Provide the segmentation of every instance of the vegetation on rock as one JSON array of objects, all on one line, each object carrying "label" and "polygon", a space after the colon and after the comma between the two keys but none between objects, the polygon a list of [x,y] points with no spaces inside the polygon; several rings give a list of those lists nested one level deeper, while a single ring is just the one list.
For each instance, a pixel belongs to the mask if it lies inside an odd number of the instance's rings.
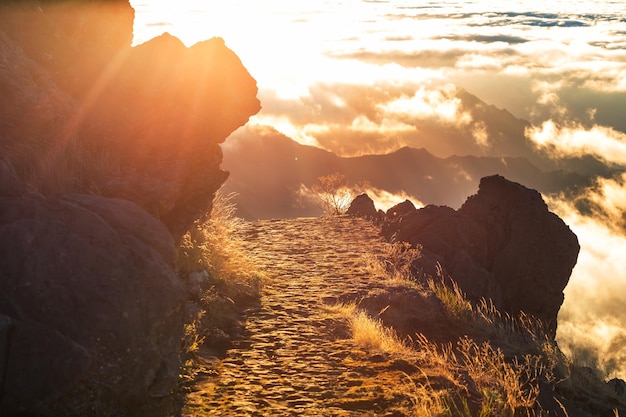
[{"label": "vegetation on rock", "polygon": [[[367,295],[360,294],[359,299],[353,303],[336,306],[348,320],[355,342],[365,348],[387,354],[415,365],[422,371],[423,378],[417,381],[407,378],[407,382],[413,391],[412,416],[569,416],[568,410],[577,415],[598,415],[609,412],[619,415],[618,408],[626,406],[617,393],[609,389],[596,372],[587,372],[563,354],[540,320],[523,313],[515,317],[498,311],[490,301],[483,299],[476,303],[470,302],[455,282],[441,276],[428,278],[426,286],[416,281],[410,268],[411,261],[421,256],[419,251],[404,243],[387,244],[387,249],[378,257],[367,254],[364,261],[368,271],[391,286],[402,286],[403,295],[388,300],[389,304],[380,311],[380,304],[367,303]],[[400,337],[395,329],[402,327],[399,318],[411,321],[409,307],[402,304],[407,292],[432,293],[444,307],[446,313],[455,323],[456,329],[447,331],[446,342],[433,342],[427,335],[418,332]],[[387,315],[390,309],[400,310],[401,314]]]},{"label": "vegetation on rock", "polygon": [[211,349],[224,350],[229,346],[230,338],[242,330],[242,312],[246,307],[259,301],[263,282],[263,273],[242,246],[241,219],[235,217],[235,207],[232,201],[233,195],[224,195],[218,192],[214,201],[212,211],[203,219],[197,221],[192,229],[184,235],[177,251],[177,269],[187,288],[188,302],[185,334],[181,350],[183,365],[180,382],[183,390],[191,384],[203,368],[197,361],[197,353],[202,349]]}]

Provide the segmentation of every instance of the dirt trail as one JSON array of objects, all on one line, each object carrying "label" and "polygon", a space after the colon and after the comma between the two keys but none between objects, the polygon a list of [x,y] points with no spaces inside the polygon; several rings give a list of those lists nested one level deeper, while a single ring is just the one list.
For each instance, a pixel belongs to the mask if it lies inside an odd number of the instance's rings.
[{"label": "dirt trail", "polygon": [[409,402],[406,396],[406,363],[355,347],[344,319],[324,308],[325,304],[334,303],[341,294],[358,289],[371,288],[376,285],[363,269],[362,253],[378,250],[382,244],[376,229],[367,222],[351,218],[329,219],[308,219],[261,221],[246,225],[247,247],[261,263],[269,278],[263,293],[260,308],[249,313],[244,334],[215,366],[215,374],[200,381],[189,395],[182,416],[404,416]]}]

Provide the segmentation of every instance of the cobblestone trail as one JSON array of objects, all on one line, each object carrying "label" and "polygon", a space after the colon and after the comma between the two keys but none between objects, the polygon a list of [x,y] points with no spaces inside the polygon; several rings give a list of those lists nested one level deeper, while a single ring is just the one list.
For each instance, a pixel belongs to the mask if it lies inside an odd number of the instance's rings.
[{"label": "cobblestone trail", "polygon": [[375,285],[363,269],[362,253],[380,250],[382,242],[375,227],[367,222],[350,218],[306,219],[264,221],[246,224],[247,247],[259,261],[269,277],[264,289],[260,307],[249,314],[244,334],[215,366],[215,374],[200,381],[189,395],[182,416],[405,416],[409,405],[406,393],[406,378],[401,361],[395,361],[375,352],[367,352],[353,345],[346,322],[336,313],[330,312],[324,306],[334,303],[341,294],[358,289],[371,288]]}]

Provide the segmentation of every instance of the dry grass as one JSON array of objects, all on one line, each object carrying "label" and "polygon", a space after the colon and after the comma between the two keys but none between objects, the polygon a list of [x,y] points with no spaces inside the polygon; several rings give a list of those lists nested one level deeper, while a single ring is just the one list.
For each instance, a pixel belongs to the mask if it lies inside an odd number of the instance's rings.
[{"label": "dry grass", "polygon": [[[483,300],[475,304],[471,303],[456,283],[449,278],[444,280],[440,269],[437,277],[427,279],[427,289],[434,293],[450,316],[461,323],[468,335],[444,345],[431,343],[424,335],[417,334],[411,342],[398,341],[393,332],[353,307],[348,311],[353,315],[349,318],[355,342],[366,348],[384,350],[412,361],[428,376],[426,383],[410,383],[413,390],[411,397],[415,416],[509,417],[520,416],[542,416],[546,414],[537,404],[541,383],[554,384],[569,377],[569,362],[552,339],[547,334],[540,321],[523,313],[516,318],[498,311],[490,300]],[[380,257],[366,256],[367,269],[372,275],[393,285],[422,286],[415,283],[414,270],[411,265],[419,256],[419,250],[404,244],[395,243]],[[446,389],[434,389],[428,382],[428,378],[448,381],[449,385]],[[371,321],[364,325],[364,317]],[[402,348],[393,347],[399,344]]]},{"label": "dry grass", "polygon": [[365,349],[372,351],[398,356],[411,356],[413,353],[404,342],[399,339],[393,330],[382,325],[381,321],[373,318],[363,311],[358,309],[355,304],[341,304],[328,307],[329,310],[337,313],[348,322],[354,342]]},{"label": "dry grass", "polygon": [[440,265],[438,265],[437,273],[438,275],[438,280],[431,277],[427,279],[428,287],[437,297],[447,309],[456,319],[463,320],[468,320],[473,316],[474,310],[472,304],[467,300],[465,295],[455,281],[451,280],[451,285],[447,285],[442,274],[442,269]]},{"label": "dry grass", "polygon": [[189,276],[192,272],[206,271],[215,287],[219,289],[221,293],[234,299],[238,297],[247,295],[253,298],[258,298],[261,288],[263,273],[259,271],[254,260],[243,248],[243,241],[241,235],[242,220],[234,215],[236,208],[232,200],[234,195],[223,196],[219,191],[215,197],[212,210],[209,218],[197,222],[192,229],[183,238],[177,252],[177,266],[179,274],[184,277]]},{"label": "dry grass", "polygon": [[177,267],[179,275],[186,281],[189,290],[193,275],[200,277],[193,292],[189,294],[192,307],[185,328],[185,336],[181,350],[183,365],[180,382],[184,385],[194,380],[197,369],[194,356],[209,337],[214,344],[218,338],[223,341],[228,338],[227,331],[238,326],[242,309],[245,305],[259,300],[263,281],[263,272],[258,269],[254,261],[244,249],[241,234],[242,220],[234,216],[235,207],[232,201],[233,195],[224,196],[218,192],[216,196],[210,217],[198,222],[183,238],[177,253]]},{"label": "dry grass", "polygon": [[413,278],[412,263],[421,256],[421,247],[415,248],[409,244],[397,242],[392,244],[384,244],[382,253],[378,255],[367,253],[363,255],[363,260],[366,270],[371,276],[384,281],[389,285],[398,286],[417,286],[416,282]]},{"label": "dry grass", "polygon": [[[489,342],[478,343],[467,337],[460,338],[455,347],[451,344],[439,345],[429,342],[425,336],[419,334],[410,342],[400,340],[392,329],[384,327],[378,320],[372,318],[352,304],[336,306],[332,308],[348,320],[355,344],[367,350],[379,353],[383,353],[412,362],[423,372],[421,384],[407,376],[406,384],[409,389],[407,395],[411,403],[411,416],[462,416],[466,417],[477,416],[509,417],[520,416],[540,416],[536,403],[539,392],[539,383],[546,374],[547,367],[540,356],[528,355],[508,361],[501,349],[493,347]],[[432,379],[446,382],[446,387],[434,387],[428,382]]]},{"label": "dry grass", "polygon": [[404,388],[411,404],[410,415],[414,417],[439,417],[448,415],[449,408],[446,402],[448,392],[446,390],[436,389],[431,385],[427,377],[423,383],[419,383],[407,376]]},{"label": "dry grass", "polygon": [[486,342],[479,344],[466,337],[459,340],[458,349],[460,358],[459,362],[467,372],[469,376],[484,399],[482,403],[481,415],[490,410],[487,415],[508,416],[513,416],[522,414],[533,415],[539,393],[539,381],[545,373],[545,367],[540,357],[529,355],[507,361],[504,354],[500,348],[494,348],[490,343]]},{"label": "dry grass", "polygon": [[213,279],[226,283],[247,286],[254,292],[258,292],[262,273],[256,267],[254,261],[243,248],[243,241],[241,235],[241,229],[243,220],[235,216],[235,206],[232,194],[225,196],[218,192],[213,202],[213,208],[209,218],[197,222],[192,229],[183,236],[183,240],[178,250],[177,265],[180,274],[185,275],[198,271],[207,271]]}]

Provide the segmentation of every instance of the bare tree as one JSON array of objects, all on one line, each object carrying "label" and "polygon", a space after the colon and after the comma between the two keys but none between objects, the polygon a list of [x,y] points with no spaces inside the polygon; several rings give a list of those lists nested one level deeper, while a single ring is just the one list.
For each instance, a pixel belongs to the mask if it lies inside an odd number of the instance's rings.
[{"label": "bare tree", "polygon": [[324,176],[318,178],[318,183],[312,186],[311,190],[318,199],[327,215],[338,215],[346,212],[353,198],[354,193],[352,188],[348,184],[344,174],[337,172],[332,174]]}]

